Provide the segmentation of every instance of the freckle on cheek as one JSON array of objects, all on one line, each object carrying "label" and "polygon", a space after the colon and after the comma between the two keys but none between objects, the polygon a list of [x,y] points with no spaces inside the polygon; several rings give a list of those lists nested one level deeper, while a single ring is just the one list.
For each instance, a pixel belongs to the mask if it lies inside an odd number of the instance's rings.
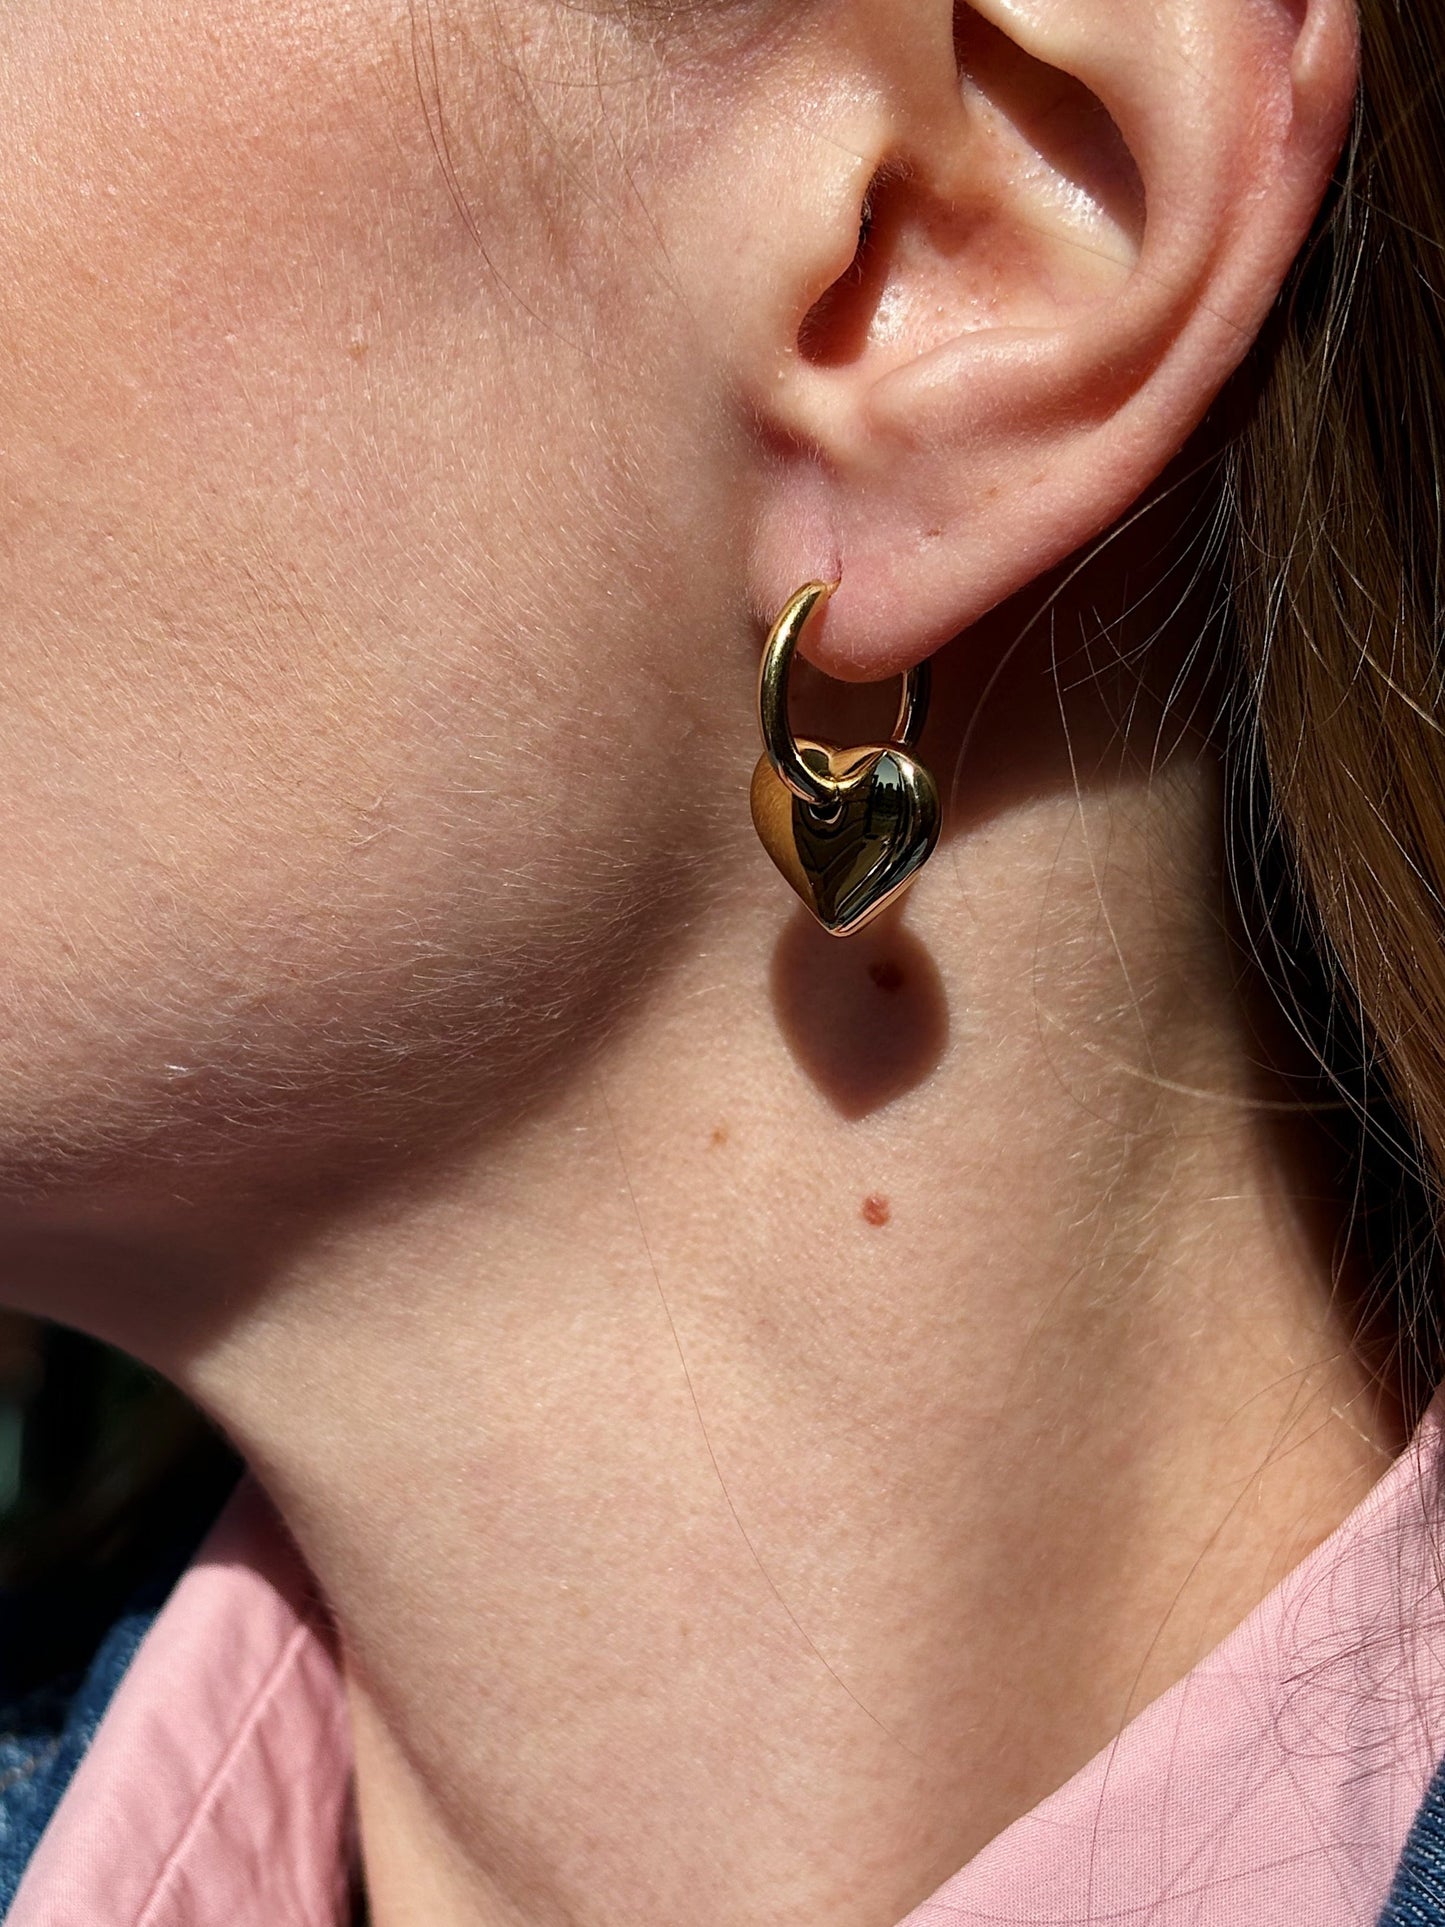
[{"label": "freckle on cheek", "polygon": [[882,1227],[890,1221],[891,1209],[888,1199],[880,1194],[873,1193],[867,1196],[863,1201],[861,1208],[861,1214],[865,1222],[874,1227]]},{"label": "freckle on cheek", "polygon": [[711,1147],[718,1148],[728,1143],[729,1133],[726,1125],[720,1124],[713,1128],[710,1139]]}]

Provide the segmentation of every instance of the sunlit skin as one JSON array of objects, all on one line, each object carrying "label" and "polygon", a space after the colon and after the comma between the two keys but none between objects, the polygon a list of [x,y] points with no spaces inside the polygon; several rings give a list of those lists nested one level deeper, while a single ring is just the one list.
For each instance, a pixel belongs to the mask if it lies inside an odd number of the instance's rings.
[{"label": "sunlit skin", "polygon": [[[1179,452],[1247,347],[1307,230],[1342,136],[1355,70],[1346,0],[993,0],[959,30],[944,0],[735,0],[669,14],[526,0],[405,6],[81,0],[6,13],[0,62],[0,595],[1,1190],[6,1298],[80,1324],[155,1363],[233,1433],[296,1535],[338,1617],[355,1716],[364,1841],[376,1923],[887,1927],[1214,1644],[1363,1495],[1396,1443],[1331,1293],[1332,1234],[1307,1120],[1291,1110],[1221,906],[1218,767],[1205,732],[1161,716],[1191,660],[1212,585],[1181,598],[1202,505],[1191,482],[1075,579],[1065,558],[1124,516]],[[814,932],[756,842],[747,812],[761,628],[799,582],[839,572],[843,584],[805,647],[832,675],[870,685],[937,651],[925,758],[944,793],[945,840],[902,908],[845,945]],[[898,691],[799,681],[799,715],[851,742],[887,724]]]}]

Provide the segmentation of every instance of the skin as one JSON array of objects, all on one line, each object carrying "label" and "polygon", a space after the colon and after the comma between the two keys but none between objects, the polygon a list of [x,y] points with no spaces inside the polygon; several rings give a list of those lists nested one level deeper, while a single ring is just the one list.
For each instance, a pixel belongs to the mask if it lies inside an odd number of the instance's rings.
[{"label": "skin", "polygon": [[[146,1357],[198,1399],[247,1452],[335,1607],[354,1704],[364,1840],[377,1924],[893,1921],[1186,1670],[1365,1492],[1397,1444],[1339,1306],[1312,1128],[1274,1058],[1221,908],[1218,767],[1205,731],[1164,711],[1210,694],[1191,657],[1213,586],[1195,564],[1200,499],[1184,486],[1079,577],[1052,572],[1133,505],[1180,449],[1251,341],[1307,229],[1344,129],[1355,59],[1344,0],[1072,0],[987,7],[959,29],[940,0],[587,12],[540,0],[449,7],[78,0],[9,14],[0,64],[0,610],[0,891],[0,1271],[9,1303],[62,1317]],[[866,685],[936,652],[936,703],[922,750],[944,787],[948,836],[904,910],[849,946],[813,934],[758,849],[745,815],[760,623],[801,580],[843,573],[807,649],[824,670]],[[846,742],[886,727],[894,694],[814,683],[799,710]]]}]

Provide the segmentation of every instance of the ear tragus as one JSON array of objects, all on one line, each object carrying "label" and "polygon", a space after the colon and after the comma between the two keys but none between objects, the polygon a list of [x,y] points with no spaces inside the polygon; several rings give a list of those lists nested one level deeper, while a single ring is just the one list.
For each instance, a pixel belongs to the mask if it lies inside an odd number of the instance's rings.
[{"label": "ear tragus", "polygon": [[882,294],[889,264],[878,234],[878,204],[894,182],[908,171],[896,160],[878,169],[869,183],[860,215],[857,248],[846,270],[821,296],[805,316],[799,332],[798,351],[805,361],[821,366],[837,366],[852,360],[864,349]]}]

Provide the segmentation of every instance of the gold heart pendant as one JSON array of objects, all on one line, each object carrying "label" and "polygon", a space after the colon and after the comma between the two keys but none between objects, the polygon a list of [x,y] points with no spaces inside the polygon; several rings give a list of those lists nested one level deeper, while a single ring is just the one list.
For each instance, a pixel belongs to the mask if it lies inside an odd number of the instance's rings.
[{"label": "gold heart pendant", "polygon": [[774,863],[826,930],[839,937],[854,934],[899,896],[925,862],[937,843],[941,816],[939,796],[932,774],[897,745],[841,749],[800,737],[794,743],[807,769],[839,786],[835,803],[827,809],[800,798],[780,778],[766,754],[759,760],[752,779],[750,797],[753,825]]},{"label": "gold heart pendant", "polygon": [[758,713],[764,753],[752,777],[750,797],[754,826],[774,863],[828,933],[847,937],[864,927],[904,890],[934,849],[940,832],[940,799],[931,773],[909,753],[923,727],[932,683],[927,658],[904,670],[902,699],[891,742],[846,749],[793,735],[787,714],[790,665],[803,630],[840,583],[813,580],[794,593],[771,628],[759,666]]}]

